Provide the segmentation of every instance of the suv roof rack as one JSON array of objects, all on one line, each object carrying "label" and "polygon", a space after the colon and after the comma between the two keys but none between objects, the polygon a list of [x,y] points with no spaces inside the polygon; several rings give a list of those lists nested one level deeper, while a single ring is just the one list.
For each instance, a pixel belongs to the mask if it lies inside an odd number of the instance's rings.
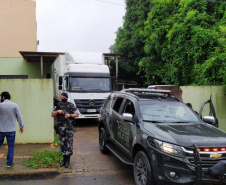
[{"label": "suv roof rack", "polygon": [[160,93],[166,95],[171,95],[171,91],[169,90],[165,90],[153,89],[137,88],[130,88],[126,89],[123,89],[122,92],[134,93],[139,94],[137,93],[141,94],[139,93],[146,94],[155,94]]}]

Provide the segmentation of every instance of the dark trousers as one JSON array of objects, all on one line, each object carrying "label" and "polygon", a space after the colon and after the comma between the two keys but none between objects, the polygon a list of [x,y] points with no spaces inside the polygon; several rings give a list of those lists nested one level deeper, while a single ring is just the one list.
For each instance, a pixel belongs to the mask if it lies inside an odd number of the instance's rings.
[{"label": "dark trousers", "polygon": [[74,132],[70,130],[66,127],[59,126],[59,136],[60,144],[61,152],[63,156],[71,156],[73,153],[73,140]]},{"label": "dark trousers", "polygon": [[14,153],[15,137],[16,133],[14,132],[0,132],[0,148],[4,141],[5,136],[6,137],[8,148],[7,160],[6,164],[9,165],[11,165],[13,161]]}]

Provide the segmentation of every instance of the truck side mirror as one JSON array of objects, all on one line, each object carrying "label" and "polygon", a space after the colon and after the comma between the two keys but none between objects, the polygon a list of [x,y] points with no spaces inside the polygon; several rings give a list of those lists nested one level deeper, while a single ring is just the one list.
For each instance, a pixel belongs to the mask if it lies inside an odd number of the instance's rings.
[{"label": "truck side mirror", "polygon": [[215,120],[213,116],[205,116],[203,119],[203,121],[210,124],[215,126],[216,121]]},{"label": "truck side mirror", "polygon": [[58,88],[60,90],[62,90],[62,85],[59,85]]},{"label": "truck side mirror", "polygon": [[129,113],[123,113],[122,118],[125,122],[126,121],[132,122],[133,120],[133,115]]},{"label": "truck side mirror", "polygon": [[59,76],[59,86],[62,86],[63,77],[61,76]]}]

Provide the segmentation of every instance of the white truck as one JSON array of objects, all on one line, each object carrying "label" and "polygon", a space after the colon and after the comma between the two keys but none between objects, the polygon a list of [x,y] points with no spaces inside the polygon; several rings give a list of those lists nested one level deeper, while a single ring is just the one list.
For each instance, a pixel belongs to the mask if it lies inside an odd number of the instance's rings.
[{"label": "white truck", "polygon": [[68,101],[74,103],[78,109],[79,116],[77,119],[99,118],[99,113],[100,109],[107,98],[111,91],[111,85],[110,72],[108,66],[104,64],[104,57],[102,53],[92,52],[67,52],[64,54],[58,56],[54,62],[51,67],[51,75],[53,79],[54,91],[54,100],[55,104],[60,100],[60,96],[62,92],[66,92],[68,95]]}]

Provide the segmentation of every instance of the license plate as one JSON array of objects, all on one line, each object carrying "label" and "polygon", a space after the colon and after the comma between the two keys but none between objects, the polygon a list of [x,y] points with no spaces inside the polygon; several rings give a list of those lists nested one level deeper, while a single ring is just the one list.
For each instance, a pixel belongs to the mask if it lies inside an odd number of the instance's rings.
[{"label": "license plate", "polygon": [[87,109],[87,112],[91,113],[92,112],[96,112],[96,109]]}]

